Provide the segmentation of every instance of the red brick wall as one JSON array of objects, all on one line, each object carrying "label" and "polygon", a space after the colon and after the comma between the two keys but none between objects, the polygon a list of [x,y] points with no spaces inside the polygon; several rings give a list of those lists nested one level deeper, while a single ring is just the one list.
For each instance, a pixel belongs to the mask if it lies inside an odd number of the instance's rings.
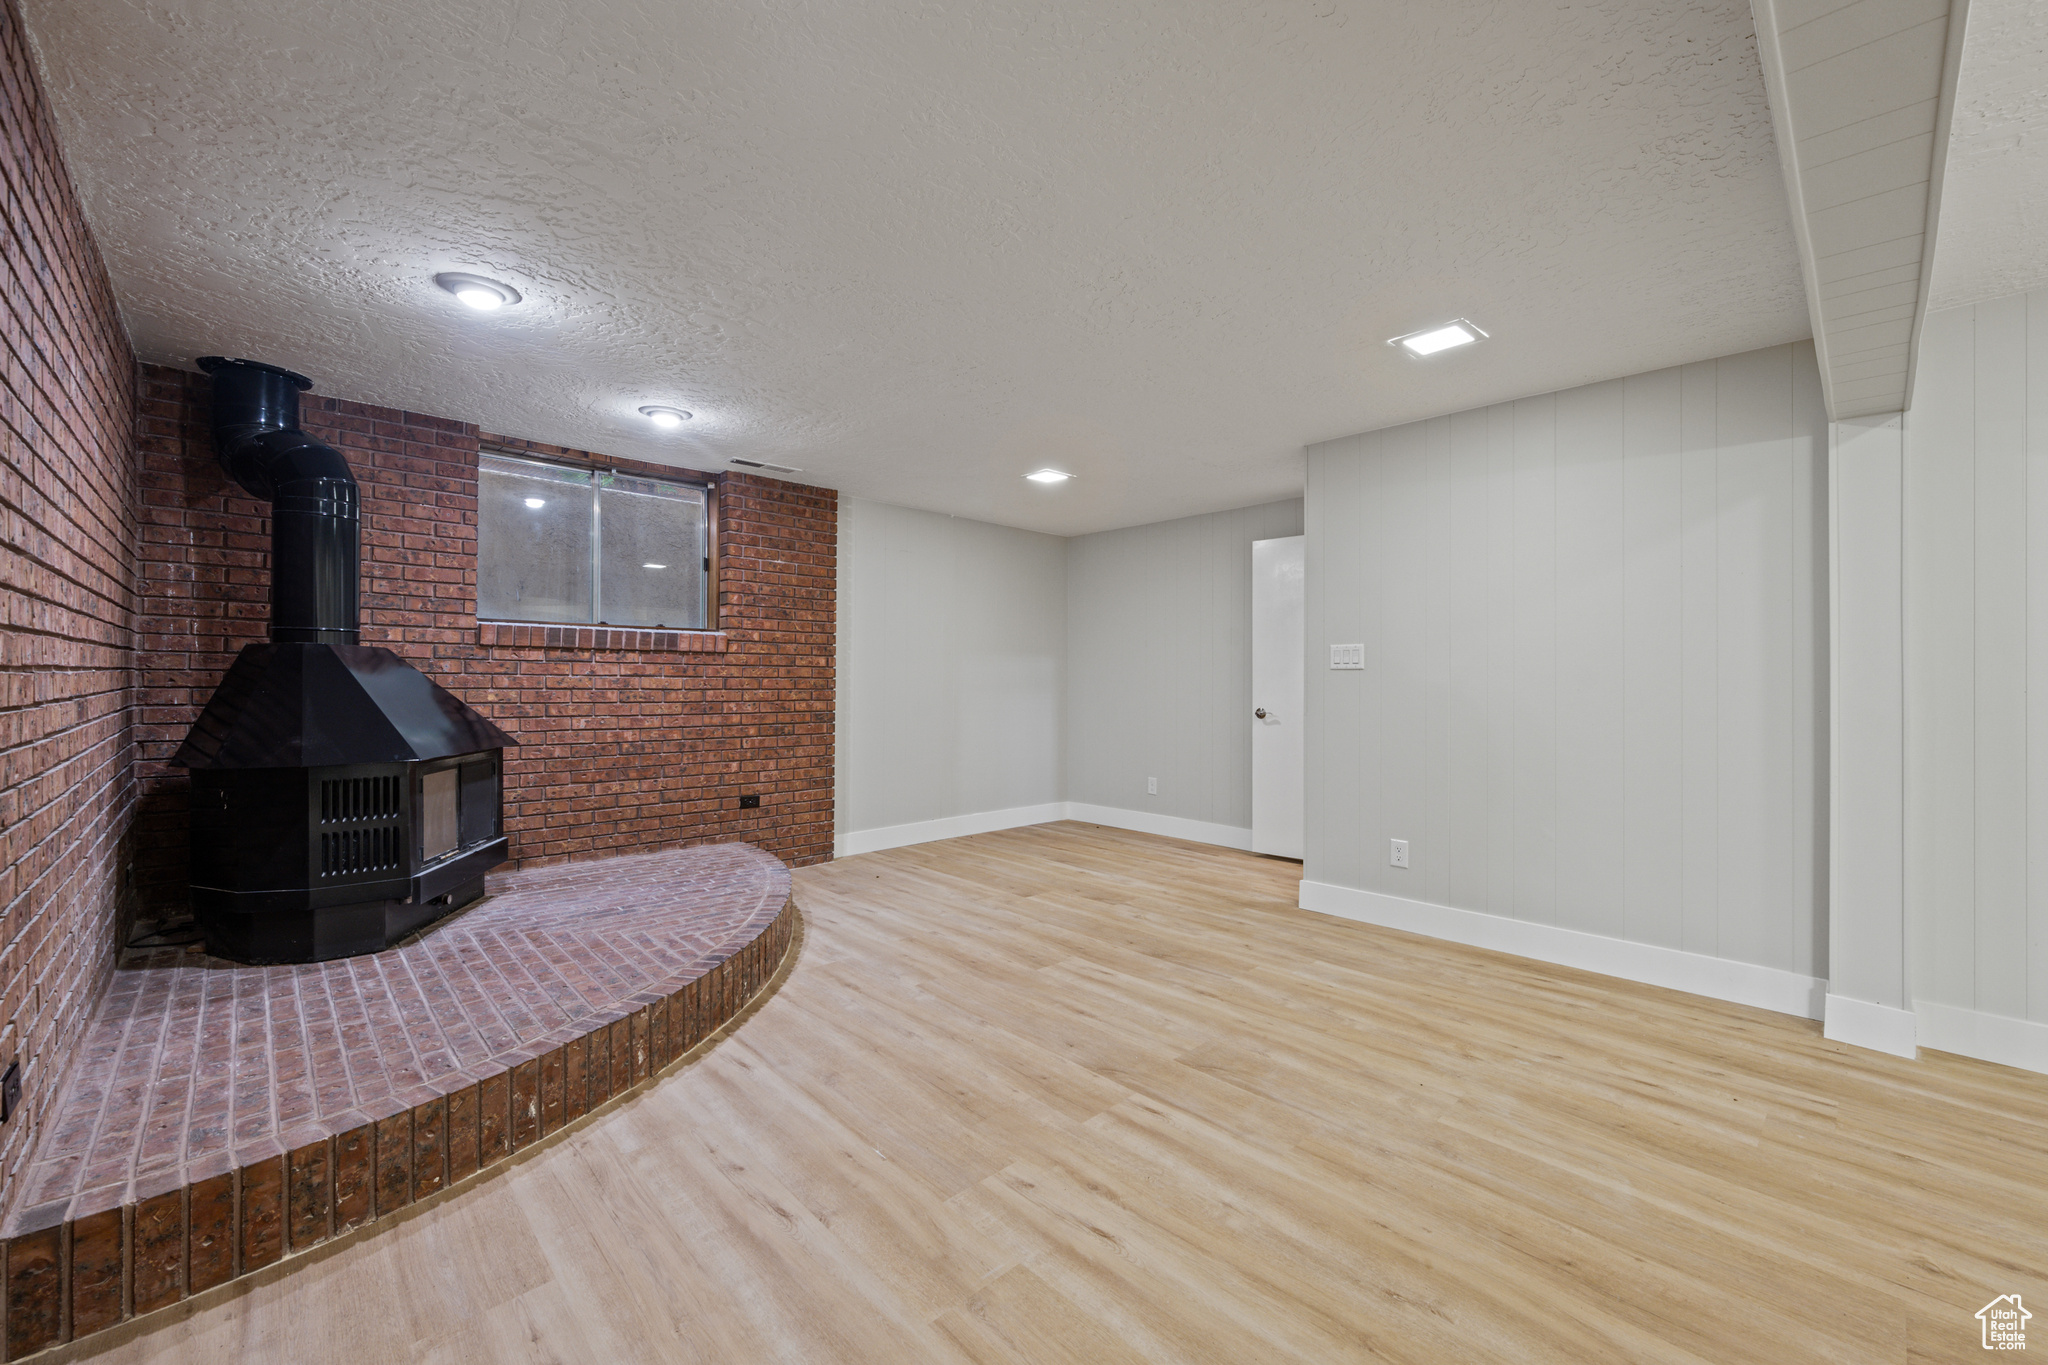
[{"label": "red brick wall", "polygon": [[135,788],[131,735],[135,484],[132,455],[136,370],[107,279],[62,162],[17,13],[9,0],[0,11],[0,185],[6,200],[0,236],[0,546],[0,832],[0,905],[6,906],[0,953],[0,1064],[22,1064],[25,1107],[0,1129],[0,1171],[11,1177],[26,1156],[61,1074],[65,1039],[77,1037],[105,981],[125,910],[126,829]]},{"label": "red brick wall", "polygon": [[[720,489],[719,619],[724,650],[628,649],[502,643],[534,632],[480,632],[475,610],[476,472],[480,444],[672,478],[684,472],[492,437],[462,423],[307,395],[302,424],[347,455],[363,490],[363,641],[391,648],[521,739],[506,766],[506,814],[516,860],[545,861],[742,838],[800,865],[831,856],[835,493],[731,472],[711,477]],[[267,635],[267,508],[225,481],[205,428],[208,382],[203,376],[149,365],[143,369],[139,747],[145,788],[141,877],[157,912],[183,906],[186,778],[165,763],[239,648]],[[737,809],[741,792],[762,794],[760,810]]]}]

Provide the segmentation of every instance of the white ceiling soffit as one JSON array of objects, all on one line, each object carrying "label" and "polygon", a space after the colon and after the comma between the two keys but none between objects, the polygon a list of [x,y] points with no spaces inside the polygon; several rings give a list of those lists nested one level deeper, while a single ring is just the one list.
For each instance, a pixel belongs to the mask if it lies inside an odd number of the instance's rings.
[{"label": "white ceiling soffit", "polygon": [[1838,419],[1903,410],[1909,403],[1920,324],[1927,309],[1948,131],[1968,0],[1753,0],[1759,44],[1799,246],[1828,411]]},{"label": "white ceiling soffit", "polygon": [[2048,5],[2039,0],[1972,0],[1963,49],[1942,190],[1941,220],[1928,306],[1931,311],[1977,303],[2048,287]]},{"label": "white ceiling soffit", "polygon": [[[858,496],[1066,535],[1299,495],[1303,444],[1477,405],[1803,338],[1810,329],[1746,0],[1438,0],[999,0],[995,3],[579,0],[24,0],[65,148],[140,354],[175,364],[216,351],[285,364],[316,377],[319,392],[455,417],[510,435],[697,467],[761,459]],[[1463,316],[1492,334],[1484,344],[1417,363],[1384,340]],[[524,303],[473,315],[431,283],[436,271],[480,272],[515,286]],[[696,414],[674,435],[655,431],[637,410],[664,403]],[[1021,477],[1049,464],[1079,476],[1049,489]]]}]

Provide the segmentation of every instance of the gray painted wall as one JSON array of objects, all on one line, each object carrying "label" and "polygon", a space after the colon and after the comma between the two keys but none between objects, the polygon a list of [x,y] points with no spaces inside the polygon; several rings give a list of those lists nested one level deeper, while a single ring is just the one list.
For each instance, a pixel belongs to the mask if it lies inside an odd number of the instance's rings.
[{"label": "gray painted wall", "polygon": [[[1905,970],[1905,802],[1903,574],[1903,432],[1899,413],[1839,421],[1831,426],[1830,499],[1832,606],[1831,655],[1831,734],[1828,993],[1832,1001],[1859,1001],[1897,1011],[1912,1006]],[[1880,1026],[1867,1010],[1842,1013],[1838,1002],[1828,1026],[1836,1036],[1876,1043],[1867,1029]]]},{"label": "gray painted wall", "polygon": [[[1306,517],[1309,595],[1307,879],[1825,977],[1826,779],[1825,419],[1811,343],[1799,343],[1519,401],[1310,447]],[[1328,644],[1364,641],[1365,671],[1329,672]],[[1388,839],[1410,840],[1412,868],[1388,866]]]},{"label": "gray painted wall", "polygon": [[[1070,801],[1249,831],[1249,545],[1255,539],[1301,533],[1302,503],[1296,500],[1068,539],[850,499],[841,504],[835,833],[840,835]],[[1145,777],[1159,778],[1159,796],[1146,796]]]},{"label": "gray painted wall", "polygon": [[[1077,537],[1067,541],[1067,796],[1068,800],[1250,830],[1250,547],[1252,540],[1301,534],[1303,501],[1292,500]],[[1158,795],[1147,795],[1146,777],[1158,777]]]},{"label": "gray painted wall", "polygon": [[1905,422],[1904,604],[1906,671],[1906,888],[1909,981],[1914,998],[2048,1023],[2048,290],[1931,315],[1925,320],[1915,403]]},{"label": "gray painted wall", "polygon": [[1064,541],[1058,537],[875,503],[848,499],[840,503],[835,794],[835,834],[1057,801],[1063,793],[1062,705],[1066,662]]}]

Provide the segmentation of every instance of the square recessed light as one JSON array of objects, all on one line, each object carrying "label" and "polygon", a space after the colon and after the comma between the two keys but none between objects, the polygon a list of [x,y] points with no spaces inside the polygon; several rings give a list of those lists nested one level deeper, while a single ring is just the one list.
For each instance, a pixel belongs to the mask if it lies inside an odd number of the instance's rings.
[{"label": "square recessed light", "polygon": [[1447,350],[1472,344],[1489,335],[1466,319],[1458,319],[1449,323],[1391,339],[1387,342],[1414,358],[1421,358]]},{"label": "square recessed light", "polygon": [[1045,468],[1025,475],[1028,480],[1044,484],[1055,484],[1064,482],[1072,478],[1071,474],[1051,468]]}]

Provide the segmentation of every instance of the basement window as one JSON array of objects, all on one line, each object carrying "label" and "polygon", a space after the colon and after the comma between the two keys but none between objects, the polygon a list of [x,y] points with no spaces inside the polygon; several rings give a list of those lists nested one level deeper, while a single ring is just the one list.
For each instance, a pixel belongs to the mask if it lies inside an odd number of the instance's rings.
[{"label": "basement window", "polygon": [[710,629],[712,492],[707,487],[487,452],[480,458],[478,492],[478,617],[483,620],[686,630]]}]

